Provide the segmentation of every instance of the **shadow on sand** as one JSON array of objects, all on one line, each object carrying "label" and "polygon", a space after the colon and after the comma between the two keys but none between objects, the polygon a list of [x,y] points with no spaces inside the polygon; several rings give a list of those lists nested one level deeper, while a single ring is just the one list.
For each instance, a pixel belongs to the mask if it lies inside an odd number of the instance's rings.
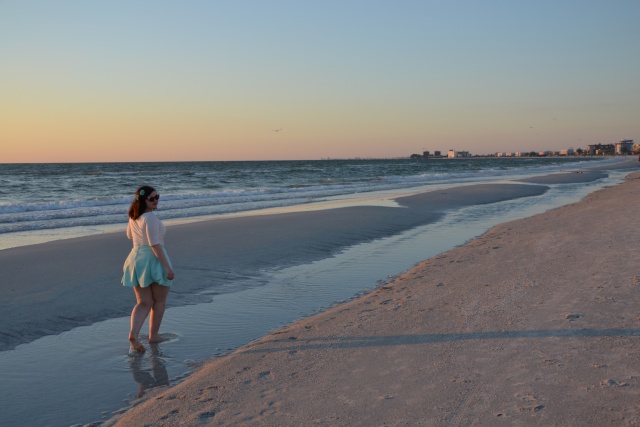
[{"label": "shadow on sand", "polygon": [[499,339],[538,339],[542,338],[623,337],[640,336],[640,329],[605,329],[601,330],[589,329],[581,329],[579,330],[542,330],[520,331],[477,332],[463,333],[431,334],[379,336],[364,336],[299,339],[293,336],[286,339],[274,340],[256,344],[256,346],[274,344],[290,343],[292,345],[286,345],[263,348],[250,348],[240,353],[264,353],[286,351],[295,351],[319,349],[355,348],[429,344],[456,341]]}]

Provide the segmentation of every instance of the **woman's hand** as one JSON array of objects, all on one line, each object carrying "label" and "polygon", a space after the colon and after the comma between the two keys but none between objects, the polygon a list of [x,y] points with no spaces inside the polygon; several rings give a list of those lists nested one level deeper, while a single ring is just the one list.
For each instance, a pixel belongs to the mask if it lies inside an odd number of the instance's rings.
[{"label": "woman's hand", "polygon": [[151,248],[155,255],[162,264],[166,273],[167,280],[173,280],[175,275],[174,272],[169,264],[163,248],[161,244],[152,245]]}]

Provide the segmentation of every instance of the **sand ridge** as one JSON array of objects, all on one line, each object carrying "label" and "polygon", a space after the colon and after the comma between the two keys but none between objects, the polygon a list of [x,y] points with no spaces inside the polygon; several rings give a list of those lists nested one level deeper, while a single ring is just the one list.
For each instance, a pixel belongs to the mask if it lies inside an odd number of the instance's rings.
[{"label": "sand ridge", "polygon": [[640,231],[633,225],[634,214],[640,206],[640,174],[634,172],[623,184],[595,192],[584,200],[534,217],[502,224],[468,244],[425,261],[369,295],[290,325],[222,358],[211,361],[180,385],[159,390],[106,425],[243,425],[288,426],[311,425],[343,426],[400,425],[450,426],[541,425],[640,425],[640,333],[638,268]]}]

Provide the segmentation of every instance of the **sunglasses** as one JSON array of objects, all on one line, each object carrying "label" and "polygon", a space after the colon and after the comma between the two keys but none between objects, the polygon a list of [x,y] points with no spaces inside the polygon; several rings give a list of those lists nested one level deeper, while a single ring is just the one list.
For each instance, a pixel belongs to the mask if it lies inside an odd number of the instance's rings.
[{"label": "sunglasses", "polygon": [[146,199],[151,202],[155,201],[158,201],[160,197],[160,195],[158,194],[155,196],[153,196]]}]

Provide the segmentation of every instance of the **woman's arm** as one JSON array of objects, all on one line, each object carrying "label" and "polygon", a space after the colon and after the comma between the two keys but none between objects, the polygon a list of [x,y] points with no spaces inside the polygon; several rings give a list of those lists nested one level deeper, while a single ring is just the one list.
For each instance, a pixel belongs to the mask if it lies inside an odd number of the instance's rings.
[{"label": "woman's arm", "polygon": [[174,272],[168,262],[163,248],[161,244],[152,245],[151,248],[155,255],[160,261],[164,267],[167,274],[167,280],[174,280]]}]

